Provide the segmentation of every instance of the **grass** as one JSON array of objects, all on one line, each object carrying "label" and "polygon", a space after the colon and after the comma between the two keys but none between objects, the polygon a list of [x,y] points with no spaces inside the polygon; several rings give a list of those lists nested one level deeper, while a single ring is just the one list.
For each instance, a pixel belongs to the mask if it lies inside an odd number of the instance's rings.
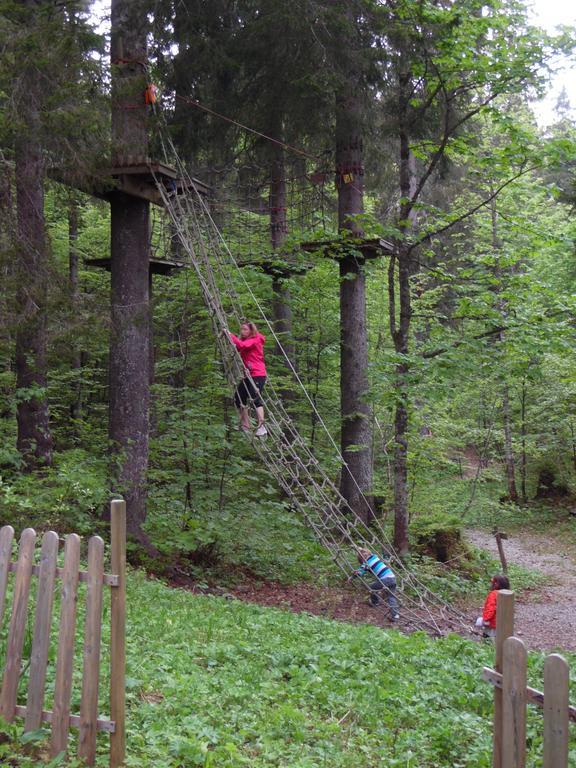
[{"label": "grass", "polygon": [[[488,767],[491,763],[491,688],[480,680],[480,668],[492,660],[492,647],[453,636],[435,641],[420,633],[409,636],[367,625],[350,625],[209,596],[196,596],[184,590],[173,590],[136,572],[130,574],[127,651],[128,767],[205,768],[354,768],[383,765],[407,768]],[[8,726],[8,742],[0,746],[19,768],[42,764],[38,757],[23,755],[15,727]],[[530,766],[536,766],[541,753],[541,717],[532,711],[529,722]],[[541,656],[531,653],[530,683],[541,688]],[[99,765],[106,765],[106,739],[101,736]]]}]

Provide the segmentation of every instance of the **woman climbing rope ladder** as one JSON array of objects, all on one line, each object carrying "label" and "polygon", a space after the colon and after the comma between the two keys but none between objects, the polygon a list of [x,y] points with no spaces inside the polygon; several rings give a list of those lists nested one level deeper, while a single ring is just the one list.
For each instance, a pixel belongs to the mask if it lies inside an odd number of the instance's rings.
[{"label": "woman climbing rope ladder", "polygon": [[255,435],[261,438],[268,433],[264,421],[264,406],[261,394],[265,385],[267,375],[264,358],[264,346],[266,338],[258,332],[255,324],[251,322],[246,322],[241,325],[239,337],[226,330],[229,339],[238,350],[244,365],[249,375],[242,380],[236,389],[234,400],[240,414],[240,420],[239,429],[245,432],[251,431],[249,408],[250,402],[255,408],[258,422]]}]

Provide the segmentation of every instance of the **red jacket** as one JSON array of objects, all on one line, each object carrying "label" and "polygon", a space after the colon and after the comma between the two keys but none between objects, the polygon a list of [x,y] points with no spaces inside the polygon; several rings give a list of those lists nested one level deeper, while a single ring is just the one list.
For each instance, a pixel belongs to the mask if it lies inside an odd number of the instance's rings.
[{"label": "red jacket", "polygon": [[499,590],[491,590],[489,593],[485,601],[483,609],[482,618],[485,624],[489,626],[492,630],[496,628],[496,615],[497,599]]},{"label": "red jacket", "polygon": [[241,339],[230,333],[230,338],[232,342],[238,350],[245,366],[252,377],[267,376],[264,358],[264,353],[263,349],[266,339],[262,334],[258,333],[254,336],[245,339]]}]

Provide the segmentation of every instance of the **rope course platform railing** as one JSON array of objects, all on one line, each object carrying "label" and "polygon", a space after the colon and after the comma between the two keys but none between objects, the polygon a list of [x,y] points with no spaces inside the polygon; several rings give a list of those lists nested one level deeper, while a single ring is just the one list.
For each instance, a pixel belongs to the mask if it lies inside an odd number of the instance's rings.
[{"label": "rope course platform railing", "polygon": [[[266,386],[265,403],[268,434],[266,439],[249,436],[261,461],[331,555],[335,564],[343,574],[350,575],[355,547],[363,547],[377,553],[386,551],[401,582],[400,594],[402,621],[405,625],[441,635],[446,628],[453,630],[469,629],[469,624],[459,611],[434,594],[394,552],[388,535],[377,519],[367,525],[357,511],[351,508],[339,491],[334,481],[322,467],[288,413],[272,380]],[[171,236],[177,240],[179,256],[195,271],[205,304],[210,314],[225,375],[232,388],[248,375],[238,354],[228,338],[227,329],[231,323],[239,324],[248,316],[235,285],[241,285],[282,353],[295,380],[313,409],[319,425],[325,430],[336,461],[343,472],[349,471],[339,449],[301,380],[266,314],[252,291],[240,265],[229,249],[206,201],[200,193],[172,145],[165,147],[166,154],[184,180],[177,193],[169,191],[159,178],[158,189],[164,204]],[[370,579],[363,577],[357,580],[369,589]],[[369,501],[362,495],[368,511]]]}]

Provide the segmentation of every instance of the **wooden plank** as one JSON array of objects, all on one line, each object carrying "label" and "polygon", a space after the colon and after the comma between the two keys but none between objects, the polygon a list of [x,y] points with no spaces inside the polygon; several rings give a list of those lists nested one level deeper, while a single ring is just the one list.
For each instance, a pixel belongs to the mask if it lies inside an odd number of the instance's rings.
[{"label": "wooden plank", "polygon": [[[110,586],[118,586],[118,576],[114,574],[108,574],[104,573],[102,578],[105,585]],[[83,583],[88,583],[88,575],[87,571],[79,570],[79,581]],[[33,564],[32,571],[32,575],[38,576],[40,571],[39,566]],[[57,567],[56,574],[58,578],[62,578],[64,574],[64,569],[60,567]],[[17,568],[17,563],[9,563],[9,571],[14,572]]]},{"label": "wooden plank", "polygon": [[526,694],[527,652],[523,642],[519,638],[510,637],[504,642],[503,657],[502,716],[502,768],[525,768],[526,762]]},{"label": "wooden plank", "polygon": [[[512,636],[514,632],[514,592],[510,590],[499,590],[497,602],[497,616],[495,646],[495,667],[498,672],[502,671],[503,648],[505,640]],[[495,687],[494,695],[493,738],[493,768],[502,768],[502,690]]]},{"label": "wooden plank", "polygon": [[88,572],[89,578],[87,588],[85,633],[83,657],[83,676],[80,715],[80,734],[78,755],[89,765],[94,765],[96,754],[96,737],[97,731],[101,633],[104,554],[104,541],[97,535],[90,539],[88,549]]},{"label": "wooden plank", "polygon": [[[502,688],[502,674],[497,672],[493,669],[484,666],[482,674],[482,678],[487,682],[499,688]],[[526,697],[528,702],[537,706],[543,709],[544,703],[544,693],[527,685],[526,690]],[[568,705],[568,719],[576,724],[576,706]]]},{"label": "wooden plank", "polygon": [[61,597],[60,622],[54,696],[51,742],[51,752],[52,758],[66,750],[69,731],[70,700],[72,685],[77,599],[77,591],[79,579],[80,547],[80,537],[76,534],[69,534],[66,538],[64,561],[64,573],[62,578]]},{"label": "wooden plank", "polygon": [[[113,733],[115,729],[115,725],[114,721],[104,718],[98,718],[96,725],[97,730],[103,732]],[[69,717],[69,727],[80,728],[81,720],[80,716],[71,714]],[[46,710],[42,710],[42,722],[47,723],[52,723],[53,719],[53,712]],[[26,713],[27,707],[22,705],[17,705],[15,709],[15,715],[19,717],[25,717]]]},{"label": "wooden plank", "polygon": [[116,722],[115,733],[111,736],[110,751],[110,768],[117,768],[123,764],[125,757],[125,652],[126,587],[125,583],[126,565],[126,505],[124,501],[116,500],[111,502],[111,569],[119,578],[118,586],[111,591],[111,643],[110,647],[111,667],[110,692],[110,718]]},{"label": "wooden plank", "polygon": [[8,580],[8,575],[10,571],[14,533],[12,526],[7,525],[0,528],[0,628],[2,627],[5,605],[5,599]]},{"label": "wooden plank", "polygon": [[27,610],[36,537],[35,531],[28,527],[21,534],[19,551],[14,590],[12,613],[6,650],[6,661],[2,689],[0,696],[0,713],[9,723],[14,718],[24,638],[27,618]]},{"label": "wooden plank", "polygon": [[543,768],[568,768],[569,716],[568,712],[569,702],[569,666],[563,657],[557,654],[552,654],[546,658],[544,669],[544,757]]},{"label": "wooden plank", "polygon": [[38,729],[41,724],[41,718],[44,701],[46,676],[50,639],[53,599],[59,541],[58,533],[48,530],[43,537],[40,559],[38,589],[36,599],[36,607],[31,656],[27,704],[27,711],[24,730],[26,732]]}]

